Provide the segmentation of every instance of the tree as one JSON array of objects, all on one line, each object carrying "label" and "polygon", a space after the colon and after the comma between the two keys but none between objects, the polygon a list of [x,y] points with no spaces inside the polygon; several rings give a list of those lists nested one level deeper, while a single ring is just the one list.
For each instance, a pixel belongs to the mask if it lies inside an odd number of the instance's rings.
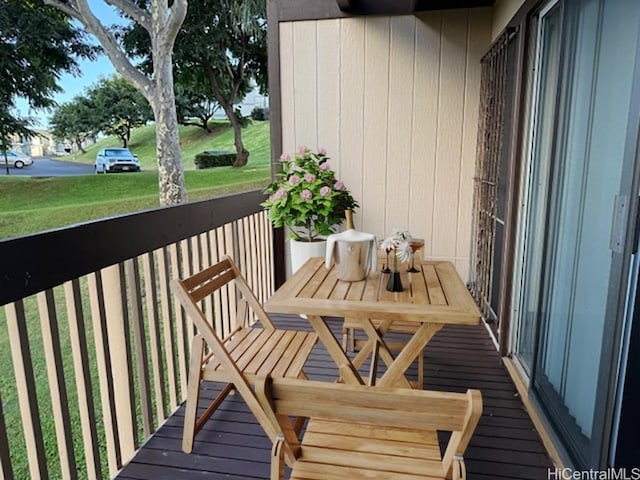
[{"label": "tree", "polygon": [[[264,89],[267,77],[266,20],[266,0],[193,0],[190,5],[186,20],[180,32],[174,51],[174,65],[177,83],[183,84],[192,80],[194,75],[204,75],[213,96],[224,110],[234,130],[234,140],[237,156],[235,166],[244,166],[247,162],[249,153],[244,147],[242,139],[242,118],[234,108],[234,104],[242,100],[251,87],[250,82],[251,78],[255,78],[258,84]],[[148,66],[151,59],[149,46],[139,28],[130,29],[125,35],[124,44],[130,54],[144,56]]]},{"label": "tree", "polygon": [[176,105],[179,124],[186,125],[197,126],[209,133],[213,130],[209,127],[209,122],[215,113],[220,107],[216,101],[210,99],[208,87],[202,88],[202,84],[186,86],[177,85],[176,92]]},{"label": "tree", "polygon": [[18,115],[15,111],[16,99],[20,97],[27,99],[30,107],[36,109],[45,109],[54,105],[52,95],[60,90],[57,82],[64,72],[78,73],[76,59],[80,57],[92,58],[97,50],[87,44],[85,34],[71,24],[68,17],[60,11],[44,6],[43,0],[2,0],[0,11],[0,148],[3,152],[11,146],[11,135],[31,135],[32,119]]},{"label": "tree", "polygon": [[187,200],[184,179],[175,102],[172,62],[172,53],[176,37],[187,13],[187,0],[105,0],[106,3],[117,8],[144,30],[149,39],[150,51],[153,60],[150,77],[134,66],[112,33],[94,14],[88,4],[88,0],[44,0],[46,4],[54,6],[80,22],[88,32],[96,37],[118,73],[131,82],[147,99],[153,110],[156,126],[156,135],[158,166],[159,198],[162,205],[181,203]]},{"label": "tree", "polygon": [[59,140],[68,140],[73,142],[81,152],[86,153],[83,147],[84,141],[98,133],[95,117],[96,112],[90,101],[87,97],[77,96],[72,101],[61,104],[54,111],[49,123],[54,137]]},{"label": "tree", "polygon": [[125,79],[116,75],[111,78],[99,80],[98,84],[87,92],[88,100],[93,110],[93,114],[90,120],[94,130],[119,137],[124,147],[128,147],[132,129],[142,125],[153,118],[153,114],[147,101],[142,94]]}]

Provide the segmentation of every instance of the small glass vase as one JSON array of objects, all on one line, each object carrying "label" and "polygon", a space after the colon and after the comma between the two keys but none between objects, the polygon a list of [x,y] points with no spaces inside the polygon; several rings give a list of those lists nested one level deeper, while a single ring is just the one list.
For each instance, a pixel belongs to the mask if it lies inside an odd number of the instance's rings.
[{"label": "small glass vase", "polygon": [[396,271],[391,271],[387,284],[386,289],[391,292],[403,292],[403,287],[400,272]]}]

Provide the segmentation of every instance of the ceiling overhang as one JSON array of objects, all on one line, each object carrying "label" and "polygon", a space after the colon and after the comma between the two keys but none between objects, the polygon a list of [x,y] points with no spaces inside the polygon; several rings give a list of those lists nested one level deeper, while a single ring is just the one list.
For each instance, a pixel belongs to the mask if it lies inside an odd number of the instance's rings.
[{"label": "ceiling overhang", "polygon": [[468,8],[486,7],[494,5],[495,0],[336,0],[340,10],[351,14],[362,15],[399,15],[416,13],[425,11]]}]

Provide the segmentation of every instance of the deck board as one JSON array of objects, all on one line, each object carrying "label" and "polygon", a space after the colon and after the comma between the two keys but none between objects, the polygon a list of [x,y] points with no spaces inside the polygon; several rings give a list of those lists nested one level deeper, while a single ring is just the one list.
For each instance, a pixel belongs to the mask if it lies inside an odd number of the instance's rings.
[{"label": "deck board", "polygon": [[[464,392],[468,387],[482,390],[484,407],[483,415],[465,456],[469,480],[536,480],[547,477],[547,470],[552,464],[503,364],[483,326],[447,326],[435,335],[425,351],[425,389]],[[187,455],[181,452],[181,442],[184,407],[179,408],[123,469],[116,478],[123,480],[268,479],[271,444],[240,397],[236,395],[227,398],[196,437],[193,453]],[[306,374],[313,380],[332,381],[337,377],[337,370],[328,354],[321,345],[316,345],[305,367]],[[274,316],[275,323],[281,328],[309,330],[308,325],[296,316]],[[219,390],[217,384],[208,384],[201,392],[201,398],[212,399]],[[341,321],[332,318],[329,323],[337,337],[341,335]],[[417,378],[417,361],[408,372],[411,379]],[[363,373],[368,366],[366,362],[362,367]]]}]

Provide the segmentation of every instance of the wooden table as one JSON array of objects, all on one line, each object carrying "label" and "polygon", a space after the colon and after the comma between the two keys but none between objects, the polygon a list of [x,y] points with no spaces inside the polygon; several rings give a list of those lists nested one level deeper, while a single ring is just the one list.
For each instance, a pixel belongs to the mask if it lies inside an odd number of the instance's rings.
[{"label": "wooden table", "polygon": [[[478,308],[452,264],[444,261],[427,261],[417,266],[419,273],[407,273],[404,266],[402,273],[404,292],[394,293],[386,291],[387,275],[379,271],[373,272],[362,282],[344,282],[337,279],[333,268],[325,269],[324,259],[315,257],[311,259],[278,289],[265,305],[266,311],[272,313],[302,314],[306,316],[338,367],[341,376],[346,382],[365,384],[357,369],[373,351],[374,363],[379,356],[387,366],[387,371],[376,384],[382,386],[412,386],[405,376],[406,371],[436,332],[446,324],[479,325],[481,317]],[[351,362],[322,316],[336,316],[360,320],[369,340]],[[394,359],[384,339],[384,335],[395,321],[416,322],[416,331]],[[373,323],[374,318],[378,326]]]}]

